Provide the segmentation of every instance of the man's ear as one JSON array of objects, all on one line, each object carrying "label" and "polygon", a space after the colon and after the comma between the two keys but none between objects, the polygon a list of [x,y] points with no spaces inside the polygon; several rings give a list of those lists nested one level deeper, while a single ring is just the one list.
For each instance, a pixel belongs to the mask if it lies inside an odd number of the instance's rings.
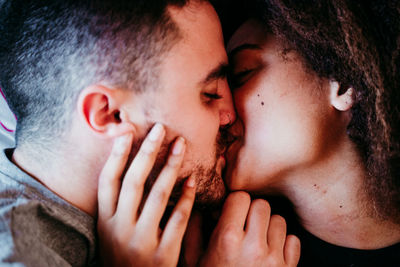
[{"label": "man's ear", "polygon": [[119,97],[118,96],[119,91],[115,89],[111,89],[101,85],[92,85],[82,90],[79,96],[78,103],[78,110],[79,114],[89,128],[93,130],[97,134],[104,137],[116,137],[131,132],[135,132],[135,127],[133,123],[127,120],[125,114],[121,114],[122,110],[121,107],[123,98]]},{"label": "man's ear", "polygon": [[331,81],[329,82],[330,92],[330,101],[332,106],[336,109],[340,111],[348,111],[353,106],[354,102],[354,91],[353,87],[341,88],[339,83],[336,81]]}]

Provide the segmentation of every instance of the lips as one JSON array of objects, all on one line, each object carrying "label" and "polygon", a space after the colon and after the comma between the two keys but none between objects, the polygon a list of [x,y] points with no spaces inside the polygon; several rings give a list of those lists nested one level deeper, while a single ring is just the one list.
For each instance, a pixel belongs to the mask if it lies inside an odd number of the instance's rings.
[{"label": "lips", "polygon": [[228,130],[231,135],[237,138],[245,136],[244,135],[244,126],[242,120],[238,117],[235,122]]},{"label": "lips", "polygon": [[225,157],[229,162],[230,165],[232,160],[236,156],[239,150],[243,143],[242,140],[242,138],[238,138],[233,142],[232,142],[230,146],[228,148],[225,153]]},{"label": "lips", "polygon": [[232,158],[232,154],[236,155],[238,150],[242,146],[244,133],[244,129],[242,121],[241,121],[239,117],[235,122],[228,130],[229,134],[228,135],[229,137],[227,142],[230,142],[226,150],[225,148],[225,156],[228,160]]}]

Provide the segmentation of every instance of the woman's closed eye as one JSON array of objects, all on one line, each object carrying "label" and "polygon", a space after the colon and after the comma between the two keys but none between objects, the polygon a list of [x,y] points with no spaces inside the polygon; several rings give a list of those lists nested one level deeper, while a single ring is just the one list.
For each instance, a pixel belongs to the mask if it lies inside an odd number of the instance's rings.
[{"label": "woman's closed eye", "polygon": [[255,73],[256,68],[248,68],[250,69],[245,69],[237,72],[235,73],[231,73],[229,76],[229,82],[231,89],[234,89],[239,88],[245,84],[253,75],[254,71]]}]

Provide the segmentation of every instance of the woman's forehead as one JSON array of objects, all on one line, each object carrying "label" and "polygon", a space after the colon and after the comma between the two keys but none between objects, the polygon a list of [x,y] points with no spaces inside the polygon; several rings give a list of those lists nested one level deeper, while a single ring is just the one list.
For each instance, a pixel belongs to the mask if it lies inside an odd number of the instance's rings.
[{"label": "woman's forehead", "polygon": [[263,28],[262,24],[257,21],[253,19],[250,19],[243,23],[238,29],[232,36],[229,41],[227,45],[227,51],[228,53],[240,46],[246,44],[253,44],[261,46],[265,41],[267,37],[267,31]]}]

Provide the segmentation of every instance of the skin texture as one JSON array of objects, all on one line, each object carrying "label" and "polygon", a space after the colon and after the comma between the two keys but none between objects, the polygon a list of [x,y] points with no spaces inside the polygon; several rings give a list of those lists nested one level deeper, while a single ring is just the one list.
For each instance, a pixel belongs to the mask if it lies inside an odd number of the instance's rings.
[{"label": "skin texture", "polygon": [[[228,150],[227,155],[228,162],[226,182],[232,190],[245,190],[260,194],[276,194],[285,196],[293,203],[300,222],[305,229],[323,240],[336,245],[361,249],[375,249],[385,247],[400,241],[399,226],[374,216],[374,208],[363,190],[364,178],[368,175],[358,150],[347,134],[346,130],[350,119],[350,110],[354,102],[353,87],[342,88],[343,93],[339,92],[340,85],[334,80],[322,79],[312,72],[305,69],[301,58],[292,50],[282,55],[282,48],[273,35],[265,31],[259,23],[250,19],[239,28],[228,43],[228,54],[233,65],[233,93],[238,119],[230,131],[239,138]],[[238,50],[244,44],[246,49]]]}]

